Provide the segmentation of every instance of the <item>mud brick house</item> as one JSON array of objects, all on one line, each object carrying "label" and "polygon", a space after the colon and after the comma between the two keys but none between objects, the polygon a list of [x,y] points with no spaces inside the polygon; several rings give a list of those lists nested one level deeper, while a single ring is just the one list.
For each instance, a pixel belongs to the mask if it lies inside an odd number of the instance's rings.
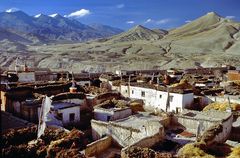
[{"label": "mud brick house", "polygon": [[215,136],[214,141],[218,142],[219,143],[225,142],[226,140],[229,136],[231,132],[233,120],[233,116],[232,113],[228,112],[224,112],[215,110],[205,111],[202,112],[190,110],[184,110],[183,112],[178,114],[173,117],[175,117],[174,121],[179,123],[181,125],[186,129],[186,131],[193,133],[197,135],[199,129],[199,134],[201,134],[212,126],[220,123],[223,127],[220,133],[217,133],[219,134]]},{"label": "mud brick house", "polygon": [[[81,118],[85,118],[83,117],[81,117],[81,113],[84,116],[88,110],[89,113],[91,113],[91,109],[87,104],[86,99],[86,95],[82,92],[71,93],[67,92],[68,93],[61,93],[56,95],[52,97],[52,107],[53,107],[52,111],[54,111],[55,117],[59,118],[60,122],[61,120],[64,126],[73,125],[80,125],[81,123]],[[88,120],[90,124],[90,121],[91,117],[89,117]],[[83,120],[87,122],[87,120],[85,119]]]},{"label": "mud brick house", "polygon": [[91,122],[92,130],[92,135],[94,140],[97,140],[107,135],[112,137],[114,141],[118,143],[120,146],[125,147],[129,145],[133,144],[145,138],[149,138],[150,139],[148,143],[153,143],[157,142],[162,139],[165,135],[164,128],[163,124],[167,124],[169,119],[165,119],[158,116],[155,116],[147,114],[136,114],[138,115],[133,115],[126,118],[114,121],[107,122],[94,120],[94,118]]},{"label": "mud brick house", "polygon": [[112,121],[128,117],[128,116],[132,115],[132,111],[130,107],[126,105],[129,104],[126,101],[122,100],[118,100],[112,99],[114,100],[108,100],[104,102],[101,104],[95,106],[94,109],[94,118],[95,120],[106,121]]},{"label": "mud brick house", "polygon": [[[2,84],[1,87],[1,109],[2,111],[6,111],[15,115],[18,116],[22,117],[30,121],[36,122],[38,114],[37,116],[38,109],[41,105],[42,97],[42,95],[46,95],[50,96],[55,95],[66,92],[68,92],[70,87],[71,87],[72,83],[68,82],[63,82],[43,83],[39,83],[35,82],[37,83],[17,84]],[[77,86],[77,91],[80,92],[84,92],[84,90],[79,86]]]}]

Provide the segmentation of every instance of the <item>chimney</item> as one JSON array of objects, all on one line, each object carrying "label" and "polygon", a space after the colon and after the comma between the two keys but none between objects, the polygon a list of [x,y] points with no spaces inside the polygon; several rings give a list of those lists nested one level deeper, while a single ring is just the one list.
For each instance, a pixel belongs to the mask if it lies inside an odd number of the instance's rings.
[{"label": "chimney", "polygon": [[76,93],[77,91],[77,89],[76,84],[74,80],[72,80],[72,85],[69,89],[69,92],[72,93]]},{"label": "chimney", "polygon": [[28,72],[28,68],[26,63],[25,61],[24,68],[24,72]]}]

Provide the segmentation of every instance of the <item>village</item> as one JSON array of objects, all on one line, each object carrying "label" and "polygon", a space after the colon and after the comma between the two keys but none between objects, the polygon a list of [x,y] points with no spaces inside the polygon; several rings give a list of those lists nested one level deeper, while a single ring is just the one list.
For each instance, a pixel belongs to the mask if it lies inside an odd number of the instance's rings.
[{"label": "village", "polygon": [[[24,64],[15,68],[15,70],[1,70],[1,109],[2,157],[10,158],[15,156],[22,157],[85,157],[108,158],[121,157],[125,158],[140,157],[165,158],[203,156],[237,158],[236,153],[240,151],[240,69],[229,65],[207,68],[199,67],[186,69],[150,70],[116,70],[116,72],[104,72],[94,73],[86,72],[56,71],[40,68],[32,68]],[[45,131],[38,137],[39,128],[43,120],[46,125]],[[43,114],[48,105],[49,111]]]}]

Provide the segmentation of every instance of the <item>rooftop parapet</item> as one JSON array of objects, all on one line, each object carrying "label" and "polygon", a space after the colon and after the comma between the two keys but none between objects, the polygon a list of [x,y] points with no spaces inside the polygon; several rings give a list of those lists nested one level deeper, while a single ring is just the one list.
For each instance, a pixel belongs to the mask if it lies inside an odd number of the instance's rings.
[{"label": "rooftop parapet", "polygon": [[[130,86],[139,87],[153,89],[160,91],[165,91],[165,92],[169,91],[171,93],[175,93],[184,94],[193,93],[193,90],[191,89],[184,89],[171,87],[167,88],[169,87],[159,86],[157,86],[153,84],[143,83],[130,83]],[[129,84],[127,83],[123,83],[121,84],[126,86]]]}]

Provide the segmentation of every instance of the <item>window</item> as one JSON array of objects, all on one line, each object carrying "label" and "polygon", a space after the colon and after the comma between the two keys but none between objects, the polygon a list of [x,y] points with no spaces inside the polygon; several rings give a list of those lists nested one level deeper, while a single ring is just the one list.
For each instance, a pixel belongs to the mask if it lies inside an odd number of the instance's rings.
[{"label": "window", "polygon": [[162,98],[162,95],[159,95],[159,98]]},{"label": "window", "polygon": [[142,91],[141,94],[142,97],[145,97],[145,91]]},{"label": "window", "polygon": [[69,121],[71,122],[75,120],[75,113],[70,113],[69,116]]},{"label": "window", "polygon": [[58,113],[57,115],[58,119],[62,121],[63,118],[63,114],[62,113]]},{"label": "window", "polygon": [[125,93],[128,93],[128,90],[125,90]]},{"label": "window", "polygon": [[111,116],[107,116],[107,120],[108,122],[111,118]]},{"label": "window", "polygon": [[173,100],[173,96],[169,96],[169,102],[172,102]]},{"label": "window", "polygon": [[132,90],[132,94],[134,94],[134,90]]},{"label": "window", "polygon": [[176,107],[176,113],[177,113],[181,112],[181,108],[180,107]]}]

